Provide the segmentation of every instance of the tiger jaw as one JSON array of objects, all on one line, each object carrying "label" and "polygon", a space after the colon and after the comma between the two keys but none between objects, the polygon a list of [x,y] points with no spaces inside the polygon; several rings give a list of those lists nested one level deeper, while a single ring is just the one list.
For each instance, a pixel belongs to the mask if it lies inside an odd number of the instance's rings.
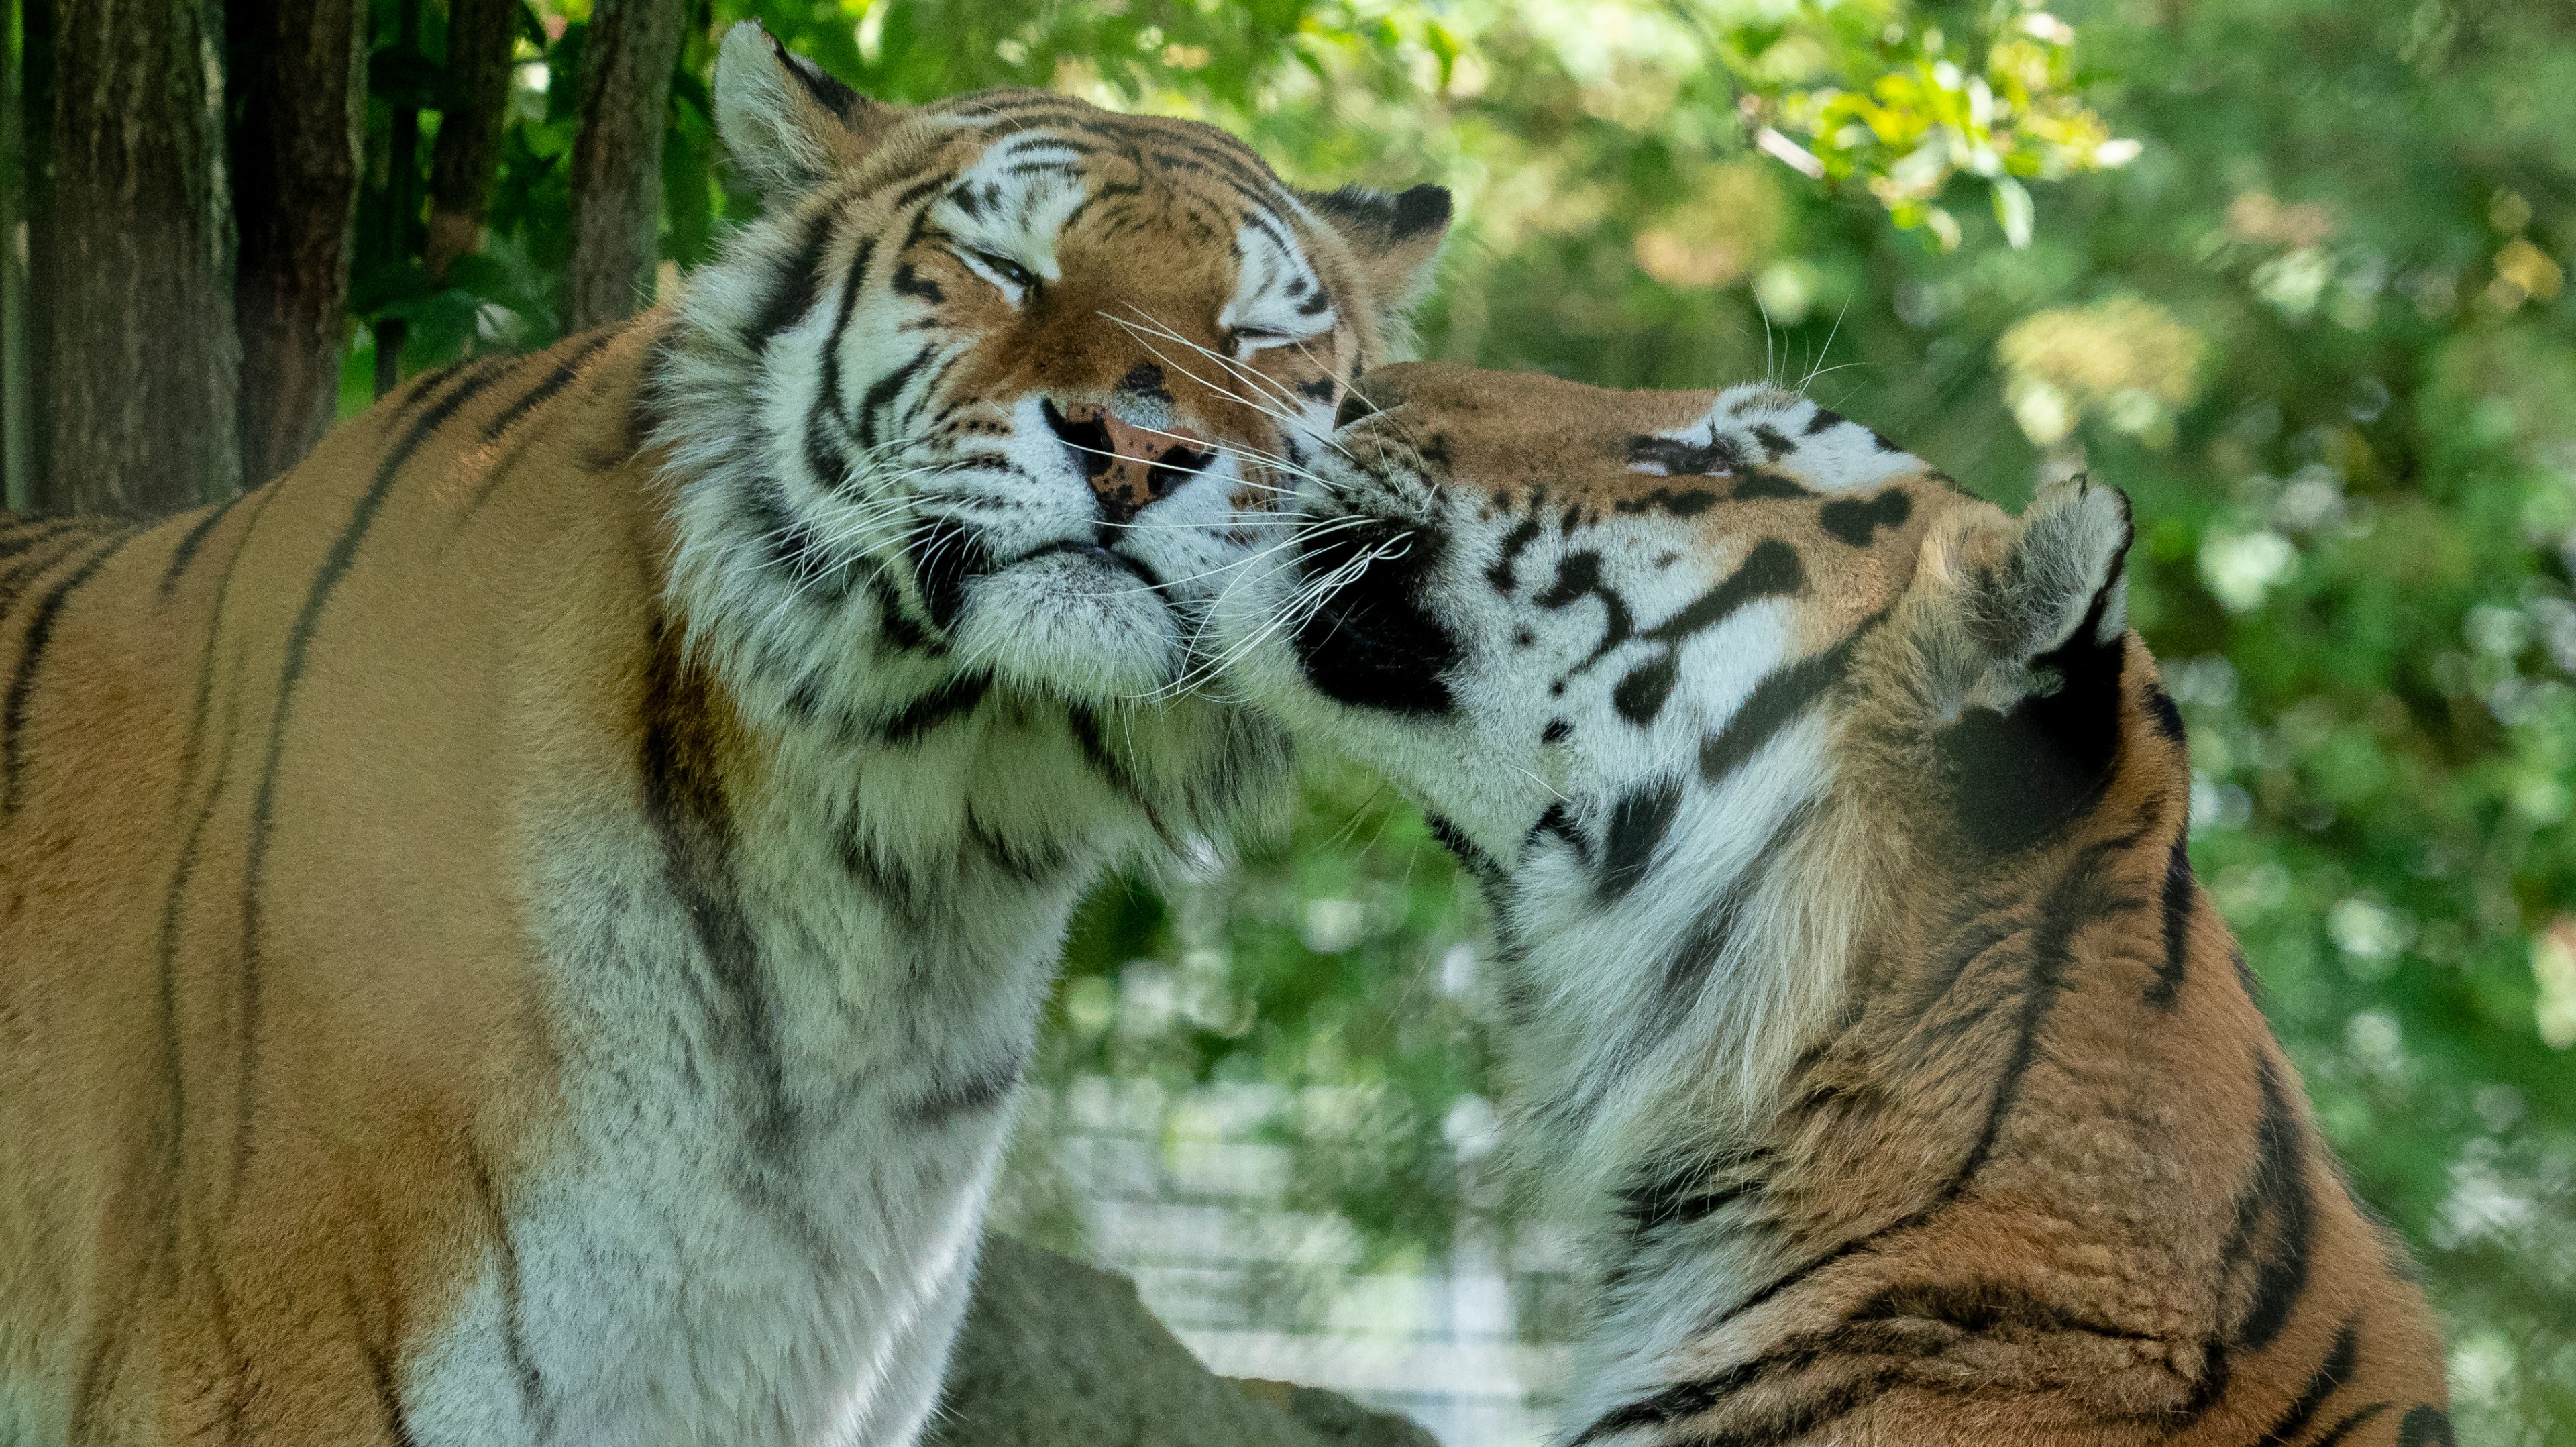
[{"label": "tiger jaw", "polygon": [[1228,456],[1099,539],[1093,527],[1023,546],[1002,561],[961,580],[947,626],[950,651],[1034,693],[1086,702],[1128,702],[1176,687],[1191,674],[1193,644],[1222,577],[1249,552],[1230,498],[1239,485],[1237,464]]},{"label": "tiger jaw", "polygon": [[951,634],[952,650],[961,658],[986,663],[998,678],[1033,693],[1087,702],[1113,702],[1141,697],[1173,683],[1184,670],[1186,629],[1146,565],[1092,543],[1043,547],[1033,555],[972,580]]}]

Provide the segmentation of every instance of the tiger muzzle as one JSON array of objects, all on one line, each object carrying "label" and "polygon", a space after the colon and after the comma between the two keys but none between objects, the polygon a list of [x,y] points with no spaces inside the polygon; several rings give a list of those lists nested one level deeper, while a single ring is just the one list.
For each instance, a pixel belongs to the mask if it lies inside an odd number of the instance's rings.
[{"label": "tiger muzzle", "polygon": [[1059,409],[1051,400],[1045,404],[1046,420],[1084,473],[1098,501],[1104,525],[1123,525],[1151,504],[1170,494],[1216,459],[1214,445],[1186,431],[1144,427],[1123,420],[1105,406],[1079,403]]}]

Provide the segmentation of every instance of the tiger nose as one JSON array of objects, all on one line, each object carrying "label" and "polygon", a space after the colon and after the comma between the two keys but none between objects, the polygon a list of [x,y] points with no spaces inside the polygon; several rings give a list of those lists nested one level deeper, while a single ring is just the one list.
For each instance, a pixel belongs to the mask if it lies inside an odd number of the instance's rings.
[{"label": "tiger nose", "polygon": [[1215,459],[1213,447],[1206,440],[1182,430],[1140,426],[1124,420],[1108,408],[1094,404],[1075,404],[1060,408],[1050,400],[1044,404],[1047,421],[1085,475],[1097,499],[1105,524],[1122,524],[1187,481]]}]

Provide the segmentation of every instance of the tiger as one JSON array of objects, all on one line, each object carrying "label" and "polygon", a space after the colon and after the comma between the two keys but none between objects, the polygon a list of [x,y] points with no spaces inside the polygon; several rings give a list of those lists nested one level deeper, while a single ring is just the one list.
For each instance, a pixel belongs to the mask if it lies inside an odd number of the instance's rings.
[{"label": "tiger", "polygon": [[1450,218],[1445,189],[1301,191],[1217,127],[1007,89],[909,107],[867,99],[746,22],[721,39],[713,108],[733,165],[762,193],[762,214],[654,310],[531,356],[486,355],[412,378],[270,486],[157,524],[11,519],[0,548],[0,1443],[40,1444],[907,1444],[922,1432],[967,1295],[982,1214],[1071,910],[1113,862],[1204,858],[1287,791],[1291,745],[1266,717],[1195,690],[1214,578],[1277,521],[1278,475],[1312,457],[1349,382],[1397,348]]},{"label": "tiger", "polygon": [[1411,362],[1372,371],[1342,403],[1339,431],[1294,481],[1299,543],[1240,565],[1213,614],[1232,694],[1382,774],[1416,802],[1491,906],[1490,984],[1523,1210],[1575,1232],[1587,1301],[1561,1446],[2418,1447],[2451,1442],[2440,1340],[2407,1249],[2350,1190],[2262,1013],[2243,956],[2191,870],[2185,722],[2126,616],[2127,499],[2081,478],[2048,486],[2015,518],[1868,428],[1767,383],[1714,392],[1604,390],[1552,378]]}]

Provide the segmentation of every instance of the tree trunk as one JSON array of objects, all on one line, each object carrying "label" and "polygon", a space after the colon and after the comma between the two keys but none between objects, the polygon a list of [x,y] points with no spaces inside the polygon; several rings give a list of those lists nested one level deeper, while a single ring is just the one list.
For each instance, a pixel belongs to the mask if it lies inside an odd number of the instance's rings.
[{"label": "tree trunk", "polygon": [[31,369],[36,409],[48,432],[41,509],[149,516],[233,494],[241,481],[236,401],[239,355],[232,308],[232,222],[226,173],[217,19],[211,0],[52,0],[48,186],[41,200],[40,356]]},{"label": "tree trunk", "polygon": [[580,129],[575,144],[571,182],[571,215],[574,240],[565,330],[575,332],[630,316],[647,294],[656,257],[662,154],[671,74],[678,55],[682,15],[681,0],[598,0],[583,42],[580,81]]},{"label": "tree trunk", "polygon": [[447,69],[452,90],[451,108],[443,113],[433,152],[426,261],[431,278],[443,280],[455,257],[479,250],[502,142],[520,0],[451,0],[447,31]]},{"label": "tree trunk", "polygon": [[11,511],[27,511],[35,503],[33,425],[28,369],[31,355],[28,311],[31,303],[25,244],[28,200],[34,183],[26,125],[24,0],[0,0],[0,505]]},{"label": "tree trunk", "polygon": [[240,436],[243,480],[253,486],[295,466],[328,429],[336,414],[365,109],[366,0],[231,0],[228,23],[237,113],[230,150],[239,236],[234,305],[241,351]]}]

